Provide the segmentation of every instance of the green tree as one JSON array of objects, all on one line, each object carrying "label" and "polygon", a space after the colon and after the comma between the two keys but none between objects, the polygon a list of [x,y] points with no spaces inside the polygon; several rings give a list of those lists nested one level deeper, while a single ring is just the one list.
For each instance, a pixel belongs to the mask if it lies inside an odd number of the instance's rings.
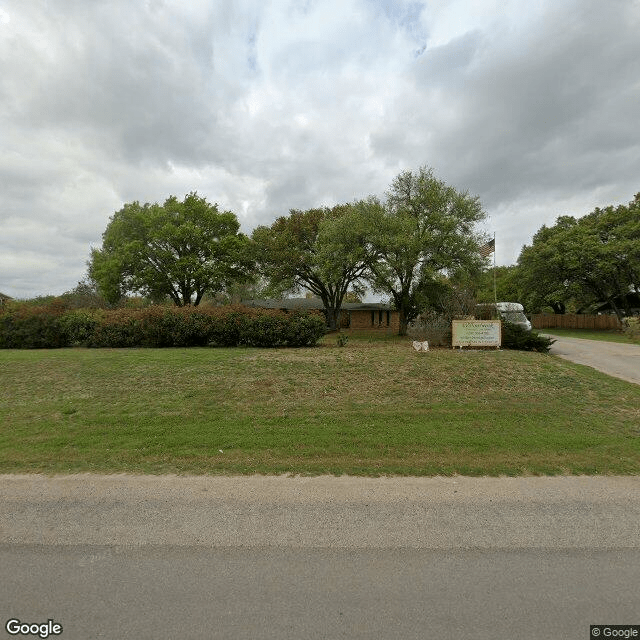
[{"label": "green tree", "polygon": [[575,219],[570,216],[563,216],[558,218],[555,225],[551,227],[544,225],[534,235],[532,245],[523,247],[517,262],[523,298],[522,302],[530,312],[542,312],[545,307],[549,307],[557,314],[564,314],[569,306],[574,302],[579,292],[566,278],[567,270],[563,253],[558,254],[560,237],[565,231],[575,223]]},{"label": "green tree", "polygon": [[277,295],[297,291],[301,286],[315,295],[323,302],[330,329],[336,329],[339,325],[340,310],[347,291],[352,288],[357,295],[362,289],[361,280],[370,262],[369,247],[366,241],[367,228],[366,221],[369,210],[377,205],[369,200],[303,211],[291,210],[288,216],[279,217],[270,227],[262,226],[256,228],[252,235],[258,262],[262,275],[268,279],[271,292]]},{"label": "green tree", "polygon": [[572,302],[582,305],[606,302],[610,304],[620,319],[629,311],[628,293],[639,290],[640,281],[640,194],[628,205],[611,206],[604,209],[597,208],[591,213],[578,219],[571,216],[560,216],[553,227],[543,226],[534,236],[532,245],[523,247],[518,262],[523,284],[528,289],[531,302],[543,303],[553,307],[555,312],[563,312],[567,305]]},{"label": "green tree", "polygon": [[100,295],[96,283],[86,278],[77,283],[75,288],[62,294],[59,298],[62,303],[68,308],[72,309],[95,308],[108,308],[110,304]]},{"label": "green tree", "polygon": [[[497,301],[503,301],[525,303],[521,300],[522,294],[519,276],[519,271],[517,265],[503,266],[483,270],[475,292],[478,303],[494,303],[497,296]],[[495,294],[494,291],[494,274],[495,276]]]},{"label": "green tree", "polygon": [[387,193],[384,205],[378,211],[378,219],[371,223],[371,236],[372,254],[378,258],[370,264],[370,279],[374,289],[391,297],[400,315],[399,335],[406,335],[408,323],[417,317],[428,305],[431,290],[444,272],[453,279],[478,276],[485,261],[478,250],[485,240],[477,233],[475,226],[486,217],[478,198],[457,190],[434,177],[432,170],[422,167],[416,174],[405,170],[396,177]]},{"label": "green tree", "polygon": [[137,292],[157,301],[169,298],[178,306],[198,305],[205,293],[216,294],[235,282],[248,280],[251,266],[248,238],[239,232],[239,223],[234,213],[228,211],[220,212],[216,204],[212,205],[195,193],[189,193],[181,203],[175,196],[169,197],[163,205],[134,202],[126,205],[112,216],[103,236],[103,248],[92,250],[89,266],[89,276],[98,284],[101,294],[110,302],[115,302],[128,292]]},{"label": "green tree", "polygon": [[350,290],[345,295],[343,302],[346,303],[362,303],[363,294]]},{"label": "green tree", "polygon": [[[610,206],[603,209],[598,208],[592,213],[582,218],[580,222],[590,227],[592,233],[597,236],[601,258],[599,268],[607,264],[608,269],[601,274],[608,278],[611,291],[611,303],[615,310],[616,304],[630,316],[629,293],[640,293],[640,192],[628,205]],[[593,279],[590,284],[596,292],[597,286]]]}]

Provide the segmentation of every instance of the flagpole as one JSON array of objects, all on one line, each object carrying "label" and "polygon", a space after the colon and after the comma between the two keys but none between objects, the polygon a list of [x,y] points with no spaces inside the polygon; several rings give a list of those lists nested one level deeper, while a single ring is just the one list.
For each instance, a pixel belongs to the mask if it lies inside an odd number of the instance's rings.
[{"label": "flagpole", "polygon": [[496,257],[495,238],[495,233],[494,231],[493,246],[493,273],[494,295],[494,303],[497,304],[497,295],[496,274],[496,260],[495,255]]}]

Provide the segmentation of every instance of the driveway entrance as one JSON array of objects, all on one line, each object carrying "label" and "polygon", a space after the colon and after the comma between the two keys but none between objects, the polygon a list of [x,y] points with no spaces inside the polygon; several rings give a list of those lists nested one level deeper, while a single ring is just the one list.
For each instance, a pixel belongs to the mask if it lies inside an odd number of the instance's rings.
[{"label": "driveway entrance", "polygon": [[552,347],[550,352],[573,362],[589,366],[611,376],[617,377],[640,385],[640,345],[628,344],[586,339],[558,337],[550,333],[543,332],[556,340]]}]

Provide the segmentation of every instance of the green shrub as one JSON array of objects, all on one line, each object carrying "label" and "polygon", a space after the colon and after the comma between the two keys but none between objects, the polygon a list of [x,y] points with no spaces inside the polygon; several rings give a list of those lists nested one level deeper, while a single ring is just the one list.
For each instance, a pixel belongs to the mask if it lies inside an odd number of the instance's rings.
[{"label": "green shrub", "polygon": [[206,346],[209,344],[211,327],[210,314],[197,308],[186,307],[179,309],[166,309],[163,319],[171,345],[177,347]]},{"label": "green shrub", "polygon": [[336,342],[338,347],[345,347],[348,342],[348,336],[344,334],[340,333],[341,334],[338,334]]},{"label": "green shrub", "polygon": [[140,340],[141,332],[137,330],[140,324],[140,318],[135,313],[128,309],[117,309],[105,312],[100,317],[99,322],[95,327],[92,333],[88,336],[86,343],[86,347],[116,348],[140,346]]},{"label": "green shrub", "polygon": [[640,337],[640,317],[628,317],[624,319],[624,333],[630,340],[637,341]]},{"label": "green shrub", "polygon": [[282,312],[264,312],[249,318],[248,322],[244,325],[241,337],[241,343],[248,346],[261,347],[276,347],[285,345],[287,342],[287,330],[286,332],[287,318]]},{"label": "green shrub", "polygon": [[215,346],[230,347],[241,345],[242,338],[246,335],[246,327],[250,320],[250,313],[252,310],[245,312],[244,308],[234,305],[220,308],[214,308],[210,313],[208,320],[208,332],[207,334],[209,343]]},{"label": "green shrub", "polygon": [[293,347],[299,347],[314,346],[318,341],[326,332],[326,321],[324,315],[318,312],[310,311],[312,312],[298,312],[288,315],[286,346]]},{"label": "green shrub", "polygon": [[325,325],[323,317],[314,313],[287,314],[281,311],[253,309],[242,306],[182,308],[159,306],[140,308],[122,308],[110,310],[92,309],[67,309],[49,305],[45,307],[21,306],[0,313],[0,348],[46,348],[76,345],[91,347],[151,347],[234,346],[242,345],[259,347],[298,346],[313,346],[324,333]]},{"label": "green shrub", "polygon": [[534,331],[529,331],[518,325],[507,322],[502,322],[502,347],[509,349],[543,352],[544,353],[548,352],[555,340],[538,334]]},{"label": "green shrub", "polygon": [[15,304],[8,307],[0,313],[0,348],[58,348],[68,346],[69,341],[60,321],[61,316],[64,310],[60,305],[53,303],[43,306],[35,306],[19,304]]},{"label": "green shrub", "polygon": [[66,337],[68,344],[74,346],[85,346],[100,322],[100,318],[95,311],[88,309],[78,309],[64,313],[59,320],[62,330]]}]

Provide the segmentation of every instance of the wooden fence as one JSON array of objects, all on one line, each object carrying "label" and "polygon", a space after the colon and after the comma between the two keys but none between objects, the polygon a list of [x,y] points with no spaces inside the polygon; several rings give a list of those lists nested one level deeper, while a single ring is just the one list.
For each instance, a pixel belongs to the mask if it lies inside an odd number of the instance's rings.
[{"label": "wooden fence", "polygon": [[563,328],[572,329],[591,329],[600,330],[621,329],[621,325],[616,315],[597,315],[575,314],[564,314],[560,315],[548,314],[531,314],[531,320],[533,328],[538,329]]}]

